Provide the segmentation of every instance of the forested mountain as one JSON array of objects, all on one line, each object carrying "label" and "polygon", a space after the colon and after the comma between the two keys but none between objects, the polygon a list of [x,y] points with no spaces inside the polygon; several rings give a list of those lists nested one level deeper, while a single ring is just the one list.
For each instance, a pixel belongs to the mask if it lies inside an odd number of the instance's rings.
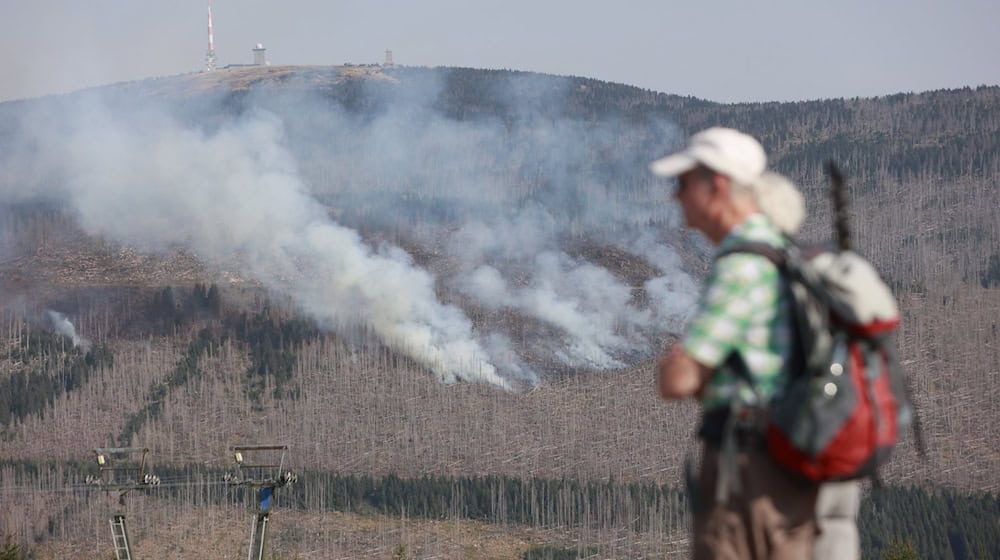
[{"label": "forested mountain", "polygon": [[[724,105],[588,79],[462,68],[268,67],[238,68],[116,85],[57,97],[0,104],[0,459],[0,487],[16,508],[0,516],[0,531],[41,556],[107,557],[107,517],[115,504],[84,484],[97,446],[145,447],[173,485],[129,500],[131,531],[168,546],[188,516],[204,515],[243,527],[246,503],[220,484],[233,444],[286,443],[301,485],[277,503],[321,537],[310,540],[291,528],[280,552],[290,557],[422,555],[511,558],[531,555],[653,557],[684,553],[686,533],[680,472],[697,414],[695,405],[658,402],[650,378],[651,359],[683,328],[710,251],[702,239],[681,230],[667,183],[650,177],[647,162],[681,145],[688,134],[714,124],[738,127],[762,139],[776,168],[803,186],[811,214],[802,237],[813,242],[829,238],[824,161],[834,158],[848,175],[856,244],[891,281],[905,314],[898,347],[913,383],[931,457],[918,460],[909,435],[884,475],[890,489],[867,502],[863,525],[871,559],[910,542],[925,557],[979,558],[995,554],[1000,428],[1000,220],[1000,87],[799,102]],[[523,543],[476,554],[472,545],[498,526]],[[199,542],[214,548],[242,540],[198,528]],[[352,515],[327,526],[307,516],[331,511]],[[420,519],[450,520],[451,537]]]}]

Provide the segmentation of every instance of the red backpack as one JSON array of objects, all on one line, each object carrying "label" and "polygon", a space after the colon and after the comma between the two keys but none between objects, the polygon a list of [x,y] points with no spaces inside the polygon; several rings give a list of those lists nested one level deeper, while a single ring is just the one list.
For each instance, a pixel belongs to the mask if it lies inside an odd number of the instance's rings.
[{"label": "red backpack", "polygon": [[[905,381],[891,338],[900,322],[899,312],[891,292],[870,264],[854,252],[822,252],[807,259],[793,243],[788,249],[778,249],[767,244],[749,243],[728,249],[725,253],[748,252],[765,256],[779,268],[792,300],[796,345],[786,381],[765,405],[764,433],[769,454],[779,465],[812,481],[846,480],[876,474],[876,469],[888,460],[903,428],[914,419]],[[744,369],[739,375],[751,381]]]}]

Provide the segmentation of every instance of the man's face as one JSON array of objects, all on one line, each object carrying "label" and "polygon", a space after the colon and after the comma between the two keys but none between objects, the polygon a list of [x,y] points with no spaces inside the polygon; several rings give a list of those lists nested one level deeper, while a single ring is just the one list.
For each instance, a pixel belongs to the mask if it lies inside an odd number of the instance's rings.
[{"label": "man's face", "polygon": [[715,191],[715,186],[713,182],[714,174],[706,169],[698,167],[677,177],[677,186],[674,196],[679,203],[681,207],[687,227],[707,233],[711,222],[711,216],[710,212]]}]

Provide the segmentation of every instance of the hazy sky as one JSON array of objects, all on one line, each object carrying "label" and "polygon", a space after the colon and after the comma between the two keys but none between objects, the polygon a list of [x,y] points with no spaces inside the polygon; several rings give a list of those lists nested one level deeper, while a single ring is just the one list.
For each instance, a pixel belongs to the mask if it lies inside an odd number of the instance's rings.
[{"label": "hazy sky", "polygon": [[[512,69],[581,76],[718,101],[778,101],[877,95],[953,87],[1000,84],[1000,36],[995,27],[1000,18],[1000,3],[995,0],[757,0],[621,0],[617,2],[585,0],[411,0],[213,0],[217,64],[251,63],[253,44],[264,43],[271,64],[336,64],[383,62],[385,49],[392,49],[396,64],[416,66],[457,66]],[[207,43],[206,0],[0,0],[1,101],[64,92],[91,86],[202,70]]]}]

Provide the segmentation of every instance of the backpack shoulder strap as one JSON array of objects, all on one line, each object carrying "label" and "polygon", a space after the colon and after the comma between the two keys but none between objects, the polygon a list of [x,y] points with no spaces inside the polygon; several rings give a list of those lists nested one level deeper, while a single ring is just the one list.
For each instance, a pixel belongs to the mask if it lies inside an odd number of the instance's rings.
[{"label": "backpack shoulder strap", "polygon": [[763,242],[753,241],[749,241],[735,245],[724,250],[717,254],[716,258],[721,258],[732,254],[741,253],[749,253],[762,256],[770,260],[780,270],[784,270],[787,260],[787,255],[786,251]]},{"label": "backpack shoulder strap", "polygon": [[[798,257],[798,247],[792,239],[788,238],[789,248],[776,247],[770,244],[758,241],[749,241],[737,244],[727,248],[717,254],[716,259],[737,253],[750,253],[765,257],[775,265],[780,275],[786,278],[790,277],[789,261]],[[793,312],[792,320],[793,324],[792,329],[795,341],[792,347],[792,353],[786,367],[794,376],[805,370],[803,343],[803,334],[799,331],[804,321]],[[742,359],[737,353],[733,352],[727,359],[726,364],[740,379],[746,383],[756,392],[756,388],[748,369]],[[795,297],[789,290],[789,297],[794,301]]]},{"label": "backpack shoulder strap", "polygon": [[[747,241],[727,248],[716,255],[716,260],[732,254],[745,253],[755,254],[767,258],[778,268],[779,272],[784,271],[787,260],[786,254],[783,250],[766,243],[757,241]],[[743,359],[737,352],[732,351],[722,365],[743,381],[756,393],[757,389],[755,384]]]}]

